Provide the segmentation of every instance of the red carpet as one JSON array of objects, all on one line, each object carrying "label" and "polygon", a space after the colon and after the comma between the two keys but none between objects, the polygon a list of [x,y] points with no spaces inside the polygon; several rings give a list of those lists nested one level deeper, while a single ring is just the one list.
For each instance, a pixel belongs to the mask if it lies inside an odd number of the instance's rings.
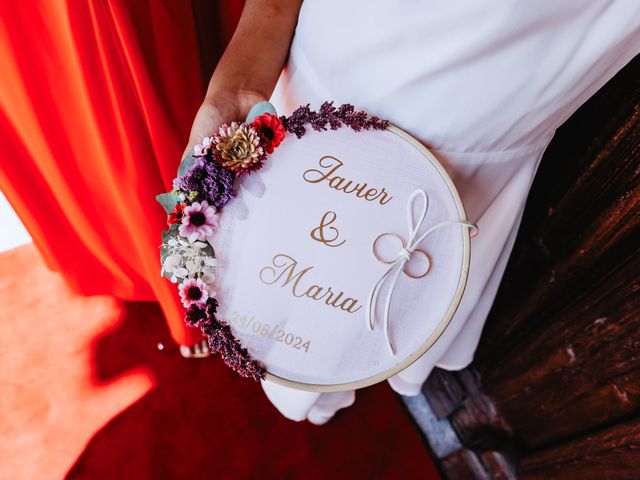
[{"label": "red carpet", "polygon": [[108,297],[80,297],[72,293],[56,274],[47,271],[34,247],[28,245],[0,255],[0,477],[9,479],[76,478],[104,479],[333,478],[438,478],[426,450],[399,401],[385,384],[360,391],[355,406],[339,414],[333,421],[322,427],[285,420],[265,398],[258,384],[238,378],[217,359],[183,360],[172,343],[158,309],[154,304],[121,304]]}]

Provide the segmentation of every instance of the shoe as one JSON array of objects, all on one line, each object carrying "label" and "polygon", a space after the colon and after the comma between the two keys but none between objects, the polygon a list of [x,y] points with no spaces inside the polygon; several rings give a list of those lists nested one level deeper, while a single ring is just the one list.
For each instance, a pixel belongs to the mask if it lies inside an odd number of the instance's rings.
[{"label": "shoe", "polygon": [[207,340],[203,340],[196,344],[191,346],[181,345],[179,349],[181,355],[185,358],[205,358],[211,356],[211,352],[209,348]]},{"label": "shoe", "polygon": [[318,409],[312,408],[307,415],[307,420],[311,423],[318,426],[323,425],[333,418],[334,414],[329,414],[319,411]]}]

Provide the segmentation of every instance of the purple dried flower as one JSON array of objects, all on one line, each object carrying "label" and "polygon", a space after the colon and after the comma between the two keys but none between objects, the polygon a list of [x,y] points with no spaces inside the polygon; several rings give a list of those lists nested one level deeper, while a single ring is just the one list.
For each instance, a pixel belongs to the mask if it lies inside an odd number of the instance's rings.
[{"label": "purple dried flower", "polygon": [[229,200],[235,196],[233,185],[235,178],[235,174],[221,166],[217,162],[205,157],[201,157],[196,160],[194,164],[183,177],[176,178],[173,183],[174,188],[188,193],[196,191],[199,195],[195,198],[199,201],[205,200],[218,209],[222,208]]},{"label": "purple dried flower", "polygon": [[212,351],[219,353],[227,366],[243,377],[248,378],[252,378],[257,381],[264,378],[266,372],[262,366],[256,361],[252,359],[247,351],[234,336],[228,324],[224,322],[214,319],[212,325],[213,334],[208,337],[209,346]]},{"label": "purple dried flower", "polygon": [[219,320],[214,316],[218,306],[216,298],[209,298],[204,306],[200,305],[193,305],[186,310],[185,320],[189,325],[201,327],[201,331],[208,337],[208,341],[211,351],[219,353],[226,365],[245,378],[252,378],[257,381],[264,378],[266,371],[258,362],[252,359],[247,351],[234,336],[229,325],[225,322]]},{"label": "purple dried flower", "polygon": [[186,309],[185,316],[185,321],[189,326],[196,327],[202,326],[206,323],[208,323],[209,317],[208,317],[206,309],[199,305],[195,304]]},{"label": "purple dried flower", "polygon": [[288,131],[294,134],[300,139],[305,134],[305,129],[304,125],[310,122],[313,117],[313,113],[310,109],[310,105],[309,104],[300,107],[293,112],[291,116],[287,117],[281,117],[283,124]]},{"label": "purple dried flower", "polygon": [[217,299],[210,297],[208,300],[206,305],[207,313],[211,318],[214,318],[214,316],[217,311],[218,303]]},{"label": "purple dried flower", "polygon": [[331,130],[337,130],[342,124],[342,123],[336,114],[336,109],[333,105],[333,102],[324,102],[321,106],[319,111],[319,115],[327,120],[330,126]]},{"label": "purple dried flower", "polygon": [[281,117],[286,130],[300,138],[305,134],[306,130],[305,125],[310,125],[315,131],[323,131],[327,129],[327,123],[332,131],[342,126],[345,125],[357,132],[363,130],[385,130],[390,123],[375,116],[370,117],[365,111],[356,111],[353,105],[348,104],[344,104],[337,108],[333,106],[333,102],[324,102],[321,106],[318,112],[310,110],[309,104],[300,107],[294,111],[290,117]]}]

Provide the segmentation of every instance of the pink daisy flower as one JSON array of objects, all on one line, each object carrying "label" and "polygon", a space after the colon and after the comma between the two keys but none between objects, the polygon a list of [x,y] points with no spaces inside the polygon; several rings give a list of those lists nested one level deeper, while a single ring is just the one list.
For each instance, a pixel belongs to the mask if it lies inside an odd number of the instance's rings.
[{"label": "pink daisy flower", "polygon": [[183,305],[186,309],[195,304],[201,306],[205,305],[207,300],[209,297],[207,286],[201,279],[189,278],[182,282],[179,287],[179,293]]},{"label": "pink daisy flower", "polygon": [[214,231],[218,226],[218,217],[215,207],[209,205],[206,200],[201,202],[195,202],[183,209],[181,224],[178,230],[180,235],[187,238],[191,242],[208,240],[213,235]]}]

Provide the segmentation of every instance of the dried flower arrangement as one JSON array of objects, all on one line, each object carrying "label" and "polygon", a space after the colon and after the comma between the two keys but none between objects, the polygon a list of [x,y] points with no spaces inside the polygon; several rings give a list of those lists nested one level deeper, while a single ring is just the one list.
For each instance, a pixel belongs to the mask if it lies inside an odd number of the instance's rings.
[{"label": "dried flower arrangement", "polygon": [[324,102],[316,113],[308,105],[299,107],[289,116],[278,117],[272,105],[267,102],[261,102],[252,108],[245,122],[222,125],[214,135],[205,138],[181,164],[171,192],[158,195],[157,199],[167,212],[169,228],[163,232],[161,251],[162,275],[178,285],[180,297],[185,310],[185,323],[200,330],[207,336],[211,351],[219,354],[227,365],[242,376],[259,380],[265,377],[265,368],[254,360],[235,337],[228,323],[216,317],[218,302],[215,296],[215,273],[217,264],[211,242],[218,227],[220,211],[235,195],[234,184],[236,177],[258,171],[289,133],[301,139],[308,126],[317,131],[334,130],[346,126],[357,132],[363,130],[385,130],[389,123],[358,110],[348,103],[335,108],[332,102]]}]

